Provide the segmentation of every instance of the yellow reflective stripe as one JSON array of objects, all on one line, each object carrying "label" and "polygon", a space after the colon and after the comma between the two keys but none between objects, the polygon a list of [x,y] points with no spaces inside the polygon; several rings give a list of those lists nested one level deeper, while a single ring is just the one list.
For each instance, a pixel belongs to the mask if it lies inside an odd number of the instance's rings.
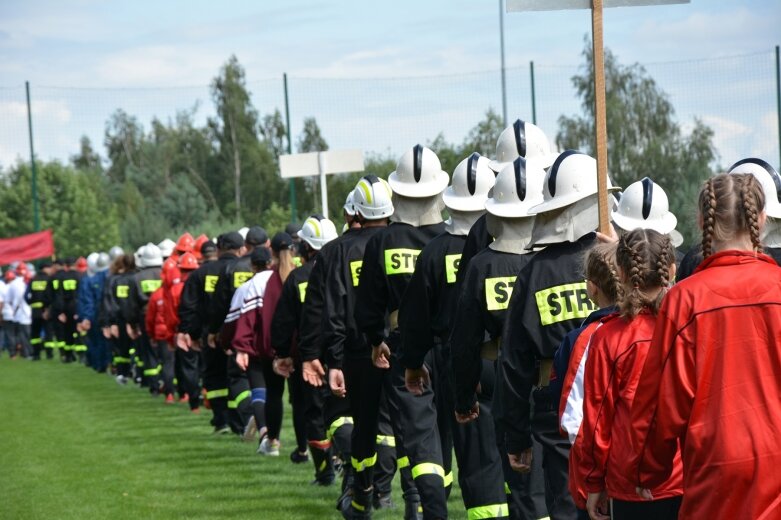
[{"label": "yellow reflective stripe", "polygon": [[59,287],[59,280],[56,279],[52,281],[53,287],[56,291]]},{"label": "yellow reflective stripe", "polygon": [[131,348],[129,351],[130,356],[131,355],[134,355],[136,351],[136,349],[135,348]]},{"label": "yellow reflective stripe", "polygon": [[376,438],[376,443],[383,446],[395,447],[396,445],[395,441],[395,437],[391,435],[384,435],[378,434]]},{"label": "yellow reflective stripe", "polygon": [[366,507],[358,503],[354,500],[352,500],[351,503],[352,507],[359,511],[364,511]]},{"label": "yellow reflective stripe", "polygon": [[401,248],[384,250],[385,268],[385,275],[411,274],[414,273],[416,260],[421,250]]},{"label": "yellow reflective stripe", "polygon": [[152,293],[159,288],[162,284],[162,280],[156,279],[158,280],[152,279],[148,279],[140,281],[141,288],[143,293],[148,294]]},{"label": "yellow reflective stripe", "polygon": [[408,467],[410,464],[409,458],[406,456],[403,457],[398,459],[397,462],[397,466],[399,470]]},{"label": "yellow reflective stripe", "polygon": [[137,367],[142,368],[144,367],[144,363],[136,356],[134,356],[134,360],[137,366]]},{"label": "yellow reflective stripe", "polygon": [[43,302],[34,302],[29,306],[33,309],[43,308],[44,305]]},{"label": "yellow reflective stripe", "polygon": [[123,363],[130,363],[131,359],[126,357],[116,356],[112,359],[114,364]]},{"label": "yellow reflective stripe", "polygon": [[158,375],[160,374],[162,370],[162,366],[158,364],[156,368],[148,369],[143,370],[143,375],[146,376],[153,376]]},{"label": "yellow reflective stripe", "polygon": [[79,334],[82,338],[83,337],[87,335],[87,332],[85,331],[81,331],[80,330]]},{"label": "yellow reflective stripe", "polygon": [[445,255],[445,263],[446,283],[451,284],[456,282],[456,278],[459,267],[462,254],[458,253],[458,254]]},{"label": "yellow reflective stripe", "polygon": [[299,294],[300,302],[304,303],[303,302],[305,301],[306,291],[308,286],[308,282],[303,282],[299,284],[298,285]]},{"label": "yellow reflective stripe", "polygon": [[375,465],[377,461],[377,455],[376,452],[373,456],[362,460],[359,460],[351,456],[351,464],[354,469],[359,472],[371,467]]},{"label": "yellow reflective stripe", "polygon": [[452,471],[448,473],[447,473],[444,478],[444,486],[447,487],[452,485],[453,484],[454,476]]},{"label": "yellow reflective stripe", "polygon": [[255,275],[251,272],[235,272],[233,276],[233,280],[234,288],[237,288],[244,284],[247,281],[251,279]]},{"label": "yellow reflective stripe", "polygon": [[338,429],[342,426],[346,424],[353,425],[353,419],[350,417],[340,417],[330,424],[328,432],[328,436],[332,439]]},{"label": "yellow reflective stripe", "polygon": [[514,285],[516,280],[516,276],[506,276],[502,277],[487,278],[485,281],[485,288],[486,310],[493,311],[503,310],[508,308]]},{"label": "yellow reflective stripe", "polygon": [[206,275],[204,281],[204,292],[211,293],[215,292],[216,287],[219,279],[219,275]]},{"label": "yellow reflective stripe", "polygon": [[29,342],[33,345],[41,344],[43,340],[41,339],[43,338],[32,338]]},{"label": "yellow reflective stripe", "polygon": [[372,192],[371,187],[366,179],[361,179],[358,184],[358,188],[360,188],[363,193],[367,203],[372,205]]},{"label": "yellow reflective stripe", "polygon": [[423,475],[436,475],[440,476],[444,481],[445,473],[444,468],[438,464],[425,462],[427,463],[421,463],[414,466],[411,471],[413,479],[415,479]]},{"label": "yellow reflective stripe", "polygon": [[63,280],[62,284],[63,290],[68,291],[72,291],[76,290],[78,283],[78,281],[69,279],[70,280]]},{"label": "yellow reflective stripe", "polygon": [[350,262],[350,267],[352,283],[354,287],[357,287],[359,284],[360,275],[362,267],[363,259]]},{"label": "yellow reflective stripe", "polygon": [[318,471],[322,472],[323,471],[326,469],[328,460],[323,460],[319,467],[318,466]]},{"label": "yellow reflective stripe", "polygon": [[596,307],[587,294],[586,281],[574,283],[565,284],[537,291],[535,297],[540,317],[541,324],[545,326],[569,320],[586,318]]},{"label": "yellow reflective stripe", "polygon": [[504,502],[503,504],[495,504],[471,508],[467,510],[468,520],[474,520],[498,518],[509,516],[509,506]]},{"label": "yellow reflective stripe", "polygon": [[85,345],[74,345],[73,348],[74,351],[79,352],[83,352],[87,351],[87,346]]},{"label": "yellow reflective stripe", "polygon": [[230,394],[227,388],[223,389],[219,389],[215,390],[207,391],[206,396],[207,399],[226,397]]},{"label": "yellow reflective stripe", "polygon": [[32,281],[32,290],[40,292],[41,291],[46,291],[47,281],[43,281],[39,280],[40,281]]},{"label": "yellow reflective stripe", "polygon": [[116,286],[116,297],[119,298],[128,298],[129,294],[129,286],[127,285],[120,285]]},{"label": "yellow reflective stripe", "polygon": [[238,407],[240,403],[251,395],[251,390],[246,390],[241,393],[233,400],[228,402],[228,408],[234,409]]},{"label": "yellow reflective stripe", "polygon": [[505,482],[504,485],[505,494],[509,495],[513,493],[512,492],[507,482]]},{"label": "yellow reflective stripe", "polygon": [[298,256],[294,256],[292,259],[293,264],[297,267],[301,267],[303,264],[302,259]]},{"label": "yellow reflective stripe", "polygon": [[45,342],[44,343],[44,347],[47,348],[56,348],[56,342],[51,341],[47,341]]}]

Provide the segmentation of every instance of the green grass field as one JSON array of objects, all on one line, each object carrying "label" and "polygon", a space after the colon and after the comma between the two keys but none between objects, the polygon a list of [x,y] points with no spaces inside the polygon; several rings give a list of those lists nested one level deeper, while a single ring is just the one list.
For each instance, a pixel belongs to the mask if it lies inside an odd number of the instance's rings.
[{"label": "green grass field", "polygon": [[[109,375],[100,375],[78,364],[64,365],[56,361],[33,362],[0,358],[0,519],[119,519],[176,518],[341,519],[335,508],[338,486],[327,488],[309,485],[314,473],[311,464],[294,465],[287,458],[294,444],[290,410],[286,408],[282,439],[282,455],[278,459],[255,455],[256,444],[243,443],[234,435],[213,436],[209,423],[210,412],[204,408],[199,416],[191,414],[185,405],[167,405],[133,385],[119,387]],[[402,518],[403,504],[397,476],[393,493],[396,509],[376,512],[375,519]],[[451,518],[466,518],[457,488],[450,498]]]}]

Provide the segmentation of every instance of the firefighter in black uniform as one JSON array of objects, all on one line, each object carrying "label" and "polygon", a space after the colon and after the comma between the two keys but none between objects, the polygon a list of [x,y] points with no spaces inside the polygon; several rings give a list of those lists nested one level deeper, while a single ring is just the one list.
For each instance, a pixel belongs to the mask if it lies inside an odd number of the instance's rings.
[{"label": "firefighter in black uniform", "polygon": [[61,360],[66,363],[75,361],[74,351],[78,334],[76,327],[77,320],[76,311],[78,285],[82,274],[75,270],[75,258],[69,258],[64,261],[64,269],[56,274],[54,278],[58,281],[51,306],[51,313],[55,320],[56,333],[61,351]]},{"label": "firefighter in black uniform", "polygon": [[[499,449],[494,403],[495,398],[496,362],[502,330],[516,275],[533,255],[526,249],[531,239],[533,220],[528,214],[529,208],[543,201],[542,188],[545,173],[539,164],[518,157],[497,175],[492,198],[486,202],[489,229],[496,240],[472,258],[467,270],[459,298],[451,336],[456,416],[460,425],[454,431],[456,455],[459,461],[459,480],[469,517],[486,518],[540,518],[539,514],[529,502],[528,483],[515,478],[508,464],[503,464],[504,450]],[[509,508],[504,482],[510,490]],[[524,507],[518,502],[527,501]]]},{"label": "firefighter in black uniform", "polygon": [[[576,510],[568,489],[568,464],[569,442],[560,435],[558,423],[558,401],[549,390],[553,355],[565,334],[574,328],[597,307],[588,298],[582,267],[583,254],[595,243],[598,217],[596,161],[587,155],[570,150],[562,153],[547,172],[544,187],[544,202],[529,210],[535,217],[531,247],[546,247],[521,269],[514,286],[501,343],[499,388],[502,411],[501,420],[510,464],[516,471],[529,472],[532,455],[531,433],[542,444],[547,498],[550,516],[557,519],[576,518]],[[529,394],[533,399],[533,417],[530,413]]]},{"label": "firefighter in black uniform", "polygon": [[128,336],[136,342],[142,378],[142,387],[148,387],[151,394],[158,395],[160,391],[160,375],[162,371],[161,361],[163,353],[158,351],[150,339],[145,324],[146,308],[152,293],[162,285],[161,268],[163,261],[162,255],[158,246],[152,243],[148,243],[140,249],[138,257],[139,269],[132,277],[127,309],[129,314],[125,317]]},{"label": "firefighter in black uniform", "polygon": [[494,183],[494,176],[488,165],[488,159],[474,153],[459,164],[454,171],[451,185],[442,195],[450,216],[445,232],[435,238],[425,246],[417,260],[416,268],[402,299],[399,311],[399,325],[402,343],[399,358],[405,369],[406,387],[417,398],[411,401],[416,407],[408,409],[412,416],[404,421],[406,438],[420,439],[414,444],[406,446],[411,468],[428,463],[443,470],[445,487],[436,475],[422,475],[415,481],[421,496],[431,496],[434,503],[423,510],[436,511],[437,518],[446,515],[446,495],[452,485],[452,425],[454,421],[452,401],[452,388],[449,376],[450,348],[447,342],[457,299],[456,278],[462,251],[468,231],[482,214],[488,192]]},{"label": "firefighter in black uniform", "polygon": [[104,336],[111,342],[114,355],[113,362],[116,372],[116,382],[125,385],[132,377],[131,363],[132,359],[133,342],[127,333],[126,323],[123,317],[127,312],[130,287],[135,270],[135,264],[134,257],[128,254],[122,254],[115,258],[110,269],[111,275],[107,280],[104,289],[101,317]]},{"label": "firefighter in black uniform", "polygon": [[[388,399],[405,499],[405,518],[420,518],[424,512],[430,518],[437,518],[441,513],[438,506],[444,493],[444,472],[442,468],[429,465],[409,466],[405,448],[426,439],[405,438],[405,419],[410,418],[414,410],[416,397],[407,391],[404,382],[404,368],[398,360],[400,341],[398,311],[403,294],[414,271],[416,259],[425,245],[445,229],[441,213],[444,208],[441,195],[450,180],[448,174],[441,170],[440,162],[433,150],[417,145],[402,156],[395,171],[389,177],[389,183],[393,190],[394,213],[391,218],[391,224],[373,236],[366,246],[355,308],[355,319],[359,330],[366,335],[374,365],[384,370],[382,378],[364,379],[350,391],[376,403],[384,391]],[[441,491],[435,496],[420,496],[414,484],[416,478],[437,480]],[[368,436],[362,440],[372,449],[362,456],[370,456],[374,449],[369,433],[377,427],[376,412],[365,417],[353,417],[357,421],[366,422],[362,428]],[[364,506],[366,490],[356,488],[349,513],[356,517]],[[353,450],[357,453],[355,435]]]},{"label": "firefighter in black uniform", "polygon": [[[48,308],[51,303],[49,289],[52,266],[52,262],[46,261],[41,264],[35,276],[28,286],[25,296],[27,302],[30,306],[32,311],[31,342],[33,349],[33,360],[41,360],[41,352],[44,340],[49,342],[51,332],[47,331],[45,318]],[[47,348],[47,357],[50,357],[51,350]]]},{"label": "firefighter in black uniform", "polygon": [[[311,414],[320,415],[320,420],[315,419],[315,424],[322,423],[322,406],[309,410],[310,398],[306,396],[315,390],[304,383],[301,367],[301,358],[297,347],[300,321],[310,276],[314,263],[322,247],[338,237],[334,223],[320,215],[312,215],[304,223],[297,235],[301,240],[298,246],[303,265],[293,270],[285,282],[274,315],[271,328],[271,340],[275,353],[274,371],[287,378],[293,412],[293,420],[296,427],[297,447],[291,454],[291,461],[298,463],[307,462],[307,445],[311,451],[315,470],[315,483],[322,485],[330,485],[334,479],[334,473],[331,461],[330,441],[319,435],[322,430],[312,432],[309,427]],[[300,429],[303,433],[303,441],[298,438]]]}]

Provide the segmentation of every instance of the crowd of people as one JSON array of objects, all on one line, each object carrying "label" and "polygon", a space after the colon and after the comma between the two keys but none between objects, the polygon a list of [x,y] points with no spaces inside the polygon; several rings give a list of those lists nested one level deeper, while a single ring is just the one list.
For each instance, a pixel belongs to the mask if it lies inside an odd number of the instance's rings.
[{"label": "crowd of people", "polygon": [[341,236],[335,223],[319,214],[270,237],[258,226],[227,232],[214,239],[189,235],[143,246],[130,255],[117,248],[85,258],[10,266],[1,290],[4,344],[13,356],[81,361],[99,372],[110,372],[122,386],[134,382],[170,403],[185,402],[194,414],[208,407],[215,432],[258,441],[257,454],[279,457],[285,382],[290,396],[296,442],[289,456],[293,463],[313,463],[315,485],[337,485],[333,500],[344,519],[370,519],[373,509],[394,507],[390,482],[400,473],[404,519],[447,519],[455,456],[458,483],[468,518],[567,519],[781,518],[781,454],[776,437],[781,428],[781,268],[781,175],[762,159],[745,159],[705,182],[696,205],[703,241],[684,254],[665,190],[647,176],[623,188],[608,186],[612,231],[599,234],[597,161],[578,151],[552,152],[547,137],[534,125],[519,119],[499,135],[494,160],[473,153],[448,174],[433,151],[418,144],[402,155],[388,180],[367,174],[345,198]]}]

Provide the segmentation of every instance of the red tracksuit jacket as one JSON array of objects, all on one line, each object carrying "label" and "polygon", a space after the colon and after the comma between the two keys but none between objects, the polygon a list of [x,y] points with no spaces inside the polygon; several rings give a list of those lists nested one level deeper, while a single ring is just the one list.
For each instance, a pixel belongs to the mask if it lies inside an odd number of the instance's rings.
[{"label": "red tracksuit jacket", "polygon": [[[605,489],[609,497],[620,500],[637,502],[643,500],[637,494],[635,480],[630,472],[630,466],[635,459],[632,441],[633,427],[631,420],[631,411],[645,361],[650,349],[656,318],[649,311],[643,311],[630,321],[614,314],[602,320],[602,325],[593,334],[585,369],[583,421],[580,432],[581,441],[579,474],[587,492],[599,492]],[[651,490],[655,500],[683,495],[682,466],[679,453],[676,448],[671,454],[672,471],[668,478],[654,485]]]},{"label": "red tracksuit jacket", "polygon": [[708,257],[691,276],[675,286],[667,295],[657,320],[657,326],[632,415],[637,456],[633,477],[637,485],[651,488],[666,479],[672,468],[673,455],[679,439],[683,456],[685,492],[679,519],[781,519],[781,270],[769,256],[728,249]]},{"label": "red tracksuit jacket", "polygon": [[164,309],[164,291],[162,286],[151,294],[147,307],[145,319],[146,330],[152,339],[158,341],[171,341],[172,337],[172,333],[168,328],[165,320]]},{"label": "red tracksuit jacket", "polygon": [[271,326],[274,313],[282,291],[282,281],[276,267],[270,270],[259,272],[248,282],[250,286],[247,292],[241,314],[236,323],[236,329],[230,346],[234,351],[247,353],[252,357],[266,359],[273,359],[275,352],[271,344]]}]

